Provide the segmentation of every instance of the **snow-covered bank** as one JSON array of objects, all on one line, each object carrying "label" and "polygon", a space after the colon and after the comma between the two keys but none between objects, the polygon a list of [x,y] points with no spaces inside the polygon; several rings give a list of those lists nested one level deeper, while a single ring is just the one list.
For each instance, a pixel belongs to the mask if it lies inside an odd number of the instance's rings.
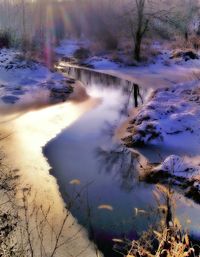
[{"label": "snow-covered bank", "polygon": [[0,106],[7,110],[12,106],[9,105],[15,104],[19,105],[23,102],[28,98],[30,103],[31,98],[35,98],[34,101],[38,100],[39,102],[47,103],[66,100],[72,91],[72,83],[60,74],[52,72],[47,68],[40,64],[32,60],[25,59],[21,53],[13,49],[1,49],[0,52]]},{"label": "snow-covered bank", "polygon": [[[199,167],[196,159],[200,154],[200,125],[199,121],[200,115],[200,100],[199,95],[200,91],[199,74],[200,63],[198,54],[190,50],[178,50],[174,51],[159,49],[160,54],[154,58],[152,63],[129,67],[111,60],[102,56],[93,56],[84,61],[86,64],[91,66],[97,71],[109,74],[135,82],[142,87],[147,88],[152,88],[154,91],[148,103],[141,107],[133,113],[131,122],[128,126],[128,132],[130,136],[125,138],[125,144],[129,147],[149,145],[155,146],[157,152],[153,155],[159,155],[159,151],[165,151],[162,161],[166,159],[165,163],[172,158],[167,156],[174,154],[181,156],[176,158],[184,158],[182,161],[185,165],[185,156],[187,156],[187,163],[191,163],[190,176],[185,172],[179,173],[179,180],[192,181],[196,184]],[[65,69],[65,60],[59,64]],[[144,159],[151,162],[145,154]],[[165,172],[167,178],[171,172]],[[66,40],[64,43],[66,48],[68,43]],[[156,167],[151,166],[151,171]],[[124,135],[128,133],[123,130]],[[62,54],[67,56],[67,52]],[[70,56],[73,56],[72,51]]]},{"label": "snow-covered bank", "polygon": [[[159,54],[153,58],[150,62],[144,63],[133,63],[133,66],[130,66],[112,59],[110,55],[103,54],[99,56],[91,56],[85,60],[80,63],[77,59],[76,64],[81,65],[92,68],[100,72],[116,76],[120,78],[128,80],[133,81],[143,87],[150,87],[155,88],[166,87],[174,85],[174,84],[187,82],[193,80],[199,73],[200,61],[196,53],[196,58],[192,59],[190,54],[189,56],[187,52],[181,52],[177,50],[175,56],[175,52],[167,49],[163,49],[159,44]],[[64,57],[62,61],[62,67],[70,63],[68,57],[72,58],[76,50],[82,47],[89,50],[89,41],[64,40],[59,47],[56,48],[56,53],[60,54]],[[75,60],[73,59],[73,65]]]},{"label": "snow-covered bank", "polygon": [[146,104],[140,107],[130,121],[128,128],[129,136],[123,139],[126,146],[143,148],[147,145],[157,146],[158,151],[157,155],[162,156],[161,149],[171,149],[171,155],[163,159],[161,163],[157,166],[151,163],[147,165],[145,174],[143,174],[143,178],[147,181],[156,183],[161,182],[166,183],[170,182],[183,189],[186,196],[193,198],[195,201],[200,202],[200,164],[199,160],[200,152],[200,95],[200,82],[196,80],[188,83],[175,85],[169,88],[161,88],[154,91]]},{"label": "snow-covered bank", "polygon": [[60,45],[61,46],[56,47],[55,49],[55,53],[61,55],[68,57],[73,57],[74,52],[81,47],[89,47],[89,42],[85,40],[76,40],[70,39],[72,40],[63,40]]},{"label": "snow-covered bank", "polygon": [[[3,153],[3,167],[9,167],[9,170],[16,179],[16,184],[13,192],[12,203],[19,206],[19,217],[13,220],[16,224],[17,242],[13,241],[20,247],[24,247],[29,252],[25,256],[30,256],[30,246],[26,245],[27,237],[31,237],[31,246],[34,252],[33,256],[80,256],[91,257],[96,256],[97,251],[93,243],[89,241],[88,236],[83,227],[79,226],[77,222],[66,207],[60,195],[58,186],[54,177],[50,175],[50,168],[43,154],[42,147],[65,128],[69,126],[83,115],[87,111],[91,109],[98,104],[98,100],[88,96],[81,84],[65,77],[61,74],[52,72],[40,64],[33,61],[24,60],[15,50],[3,49],[0,52],[0,125],[0,149]],[[8,168],[3,168],[3,172],[10,176],[7,172]],[[16,216],[11,206],[10,211],[13,216]],[[6,190],[10,190],[10,184],[8,189],[5,188],[4,193],[9,194]],[[4,202],[2,196],[0,191],[1,202]],[[59,237],[59,245],[55,246]],[[21,245],[21,240],[26,243]],[[0,158],[0,166],[2,162]],[[23,204],[27,205],[23,208]],[[63,102],[68,99],[64,104]]]},{"label": "snow-covered bank", "polygon": [[141,178],[148,182],[153,183],[161,183],[168,184],[172,186],[176,186],[177,188],[181,189],[185,196],[190,198],[200,204],[200,163],[199,158],[182,157],[174,155],[169,155],[161,164],[157,165],[149,165],[146,169],[145,174],[143,174]]},{"label": "snow-covered bank", "polygon": [[[63,129],[75,122],[78,118],[97,104],[97,100],[90,98],[80,103],[68,102],[48,107],[30,111],[16,116],[10,119],[8,115],[6,122],[2,120],[0,134],[6,138],[0,141],[0,146],[6,157],[4,161],[11,169],[18,170],[17,175],[18,175],[17,198],[20,199],[23,191],[28,189],[28,204],[30,211],[41,208],[46,213],[49,207],[48,220],[51,225],[44,228],[45,235],[42,243],[46,250],[51,254],[55,243],[55,235],[59,233],[63,221],[67,213],[62,199],[60,195],[58,186],[54,177],[49,174],[51,168],[48,164],[43,155],[42,148],[46,143],[57,135]],[[87,234],[82,227],[79,226],[76,221],[69,212],[68,217],[62,232],[60,245],[62,246],[57,251],[57,256],[77,256],[81,253],[82,257],[96,256],[94,246],[87,238]],[[40,254],[40,246],[41,242],[36,230],[34,228],[32,231],[34,251],[38,257]],[[30,214],[29,227],[35,228],[35,219],[42,220],[44,218]]]},{"label": "snow-covered bank", "polygon": [[150,99],[148,103],[141,107],[138,111],[137,115],[133,119],[129,128],[129,131],[132,135],[127,142],[130,146],[140,146],[149,143],[161,141],[166,142],[174,141],[174,135],[179,135],[179,139],[180,141],[184,140],[186,144],[186,138],[189,145],[191,142],[191,138],[195,138],[196,143],[200,144],[200,125],[199,121],[200,115],[200,107],[199,109],[200,101],[199,93],[200,91],[200,85],[199,81],[195,81],[190,83],[176,85],[172,87],[168,88],[163,88],[155,90]]}]

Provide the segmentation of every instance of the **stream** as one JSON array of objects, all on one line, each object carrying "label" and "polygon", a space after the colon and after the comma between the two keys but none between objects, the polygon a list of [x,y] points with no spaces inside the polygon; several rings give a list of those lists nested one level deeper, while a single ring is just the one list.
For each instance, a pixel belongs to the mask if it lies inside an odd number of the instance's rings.
[{"label": "stream", "polygon": [[[113,257],[121,256],[119,253],[113,250],[113,239],[126,238],[131,240],[137,238],[138,234],[147,229],[149,225],[156,222],[157,218],[154,214],[153,210],[157,207],[153,192],[156,186],[137,181],[137,177],[138,161],[134,154],[126,148],[123,147],[115,137],[113,137],[115,129],[127,119],[129,109],[135,106],[134,98],[130,92],[133,87],[133,82],[125,80],[119,78],[94,71],[68,66],[66,66],[65,73],[69,76],[81,81],[85,86],[88,94],[92,97],[101,99],[100,104],[92,110],[86,113],[74,123],[65,129],[55,138],[46,145],[43,150],[44,154],[52,168],[51,173],[57,180],[62,197],[73,215],[78,221],[82,225],[87,229],[90,239],[94,241],[105,257]],[[191,232],[195,234],[199,230],[200,218],[199,213],[200,207],[188,199],[175,192],[176,204],[176,211],[179,218],[186,228],[190,228]],[[152,90],[147,88],[140,88],[139,104],[147,101],[148,97]],[[142,210],[139,214],[136,210]]]}]

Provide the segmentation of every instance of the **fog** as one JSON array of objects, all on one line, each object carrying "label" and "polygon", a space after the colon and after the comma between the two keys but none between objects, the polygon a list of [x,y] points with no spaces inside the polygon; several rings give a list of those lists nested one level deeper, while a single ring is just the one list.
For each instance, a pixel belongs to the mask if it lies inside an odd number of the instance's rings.
[{"label": "fog", "polygon": [[[136,0],[115,0],[114,5],[112,0],[70,0],[66,1],[48,0],[2,0],[0,3],[0,27],[2,31],[7,31],[11,34],[14,45],[23,45],[21,39],[31,46],[40,48],[42,44],[55,45],[59,43],[62,38],[87,38],[92,40],[97,50],[102,44],[105,48],[114,49],[119,46],[120,42],[126,39],[132,44],[134,40],[134,35],[139,22],[138,17],[139,11]],[[148,37],[154,36],[164,38],[172,38],[176,34],[180,35],[186,33],[194,22],[194,18],[198,19],[199,15],[198,10],[198,1],[193,0],[159,1],[151,1],[141,0],[144,4],[143,16],[140,22],[144,23],[148,21]]]}]

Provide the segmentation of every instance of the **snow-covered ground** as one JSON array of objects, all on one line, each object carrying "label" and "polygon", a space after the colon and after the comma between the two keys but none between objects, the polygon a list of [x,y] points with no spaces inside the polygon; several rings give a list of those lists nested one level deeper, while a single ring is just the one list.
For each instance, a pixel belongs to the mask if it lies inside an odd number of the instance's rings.
[{"label": "snow-covered ground", "polygon": [[[200,60],[198,59],[190,59],[186,60],[184,57],[170,58],[175,53],[167,49],[162,49],[162,45],[158,44],[160,43],[155,41],[152,47],[156,49],[160,54],[152,59],[149,63],[136,64],[135,66],[126,66],[122,63],[116,62],[110,59],[106,55],[96,56],[92,56],[87,59],[84,63],[93,67],[95,70],[129,80],[133,80],[141,86],[146,88],[147,87],[160,88],[158,87],[170,86],[178,83],[187,82],[193,80],[197,76],[199,76]],[[89,48],[89,42],[84,40],[80,41],[74,40],[64,40],[59,47],[56,48],[56,53],[60,54],[64,57],[72,57],[75,51],[81,47],[85,48]],[[63,61],[62,64],[63,67]]]},{"label": "snow-covered ground", "polygon": [[1,49],[0,52],[0,106],[7,105],[5,108],[8,108],[8,104],[14,104],[19,102],[29,93],[31,93],[31,98],[36,97],[44,98],[43,101],[47,100],[47,99],[55,88],[59,90],[61,88],[65,88],[65,92],[69,89],[69,85],[67,85],[66,80],[61,74],[51,72],[49,69],[36,62],[29,60],[24,59],[20,53],[15,50],[9,49]]},{"label": "snow-covered ground", "polygon": [[157,88],[162,87],[171,86],[175,84],[180,83],[187,82],[192,80],[199,76],[200,60],[196,59],[191,59],[186,61],[182,58],[177,58],[171,59],[172,51],[167,50],[163,50],[160,55],[154,58],[154,59],[151,63],[138,65],[139,66],[124,66],[123,64],[119,64],[110,60],[102,58],[98,58],[92,57],[88,62],[89,64],[94,66],[95,69],[109,74],[118,76],[126,79],[133,80],[141,86],[146,88],[147,87]]},{"label": "snow-covered ground", "polygon": [[200,81],[194,81],[189,83],[181,84],[176,85],[169,88],[163,88],[155,90],[152,95],[148,103],[141,107],[138,111],[137,115],[133,118],[132,123],[132,130],[130,126],[129,130],[133,133],[132,139],[132,145],[143,145],[149,143],[160,141],[169,142],[170,140],[174,141],[174,135],[183,135],[185,143],[187,137],[195,137],[199,145],[200,143],[200,121],[199,123],[200,115]]},{"label": "snow-covered ground", "polygon": [[71,39],[69,40],[63,40],[59,46],[55,48],[55,53],[68,57],[72,57],[75,51],[81,47],[87,47],[89,46],[89,42],[85,40],[78,40],[80,41]]},{"label": "snow-covered ground", "polygon": [[120,66],[119,64],[106,58],[98,57],[99,56],[95,56],[90,58],[85,62],[88,64],[93,66],[95,68],[93,69],[102,70],[112,70],[112,69],[114,70],[119,68]]}]

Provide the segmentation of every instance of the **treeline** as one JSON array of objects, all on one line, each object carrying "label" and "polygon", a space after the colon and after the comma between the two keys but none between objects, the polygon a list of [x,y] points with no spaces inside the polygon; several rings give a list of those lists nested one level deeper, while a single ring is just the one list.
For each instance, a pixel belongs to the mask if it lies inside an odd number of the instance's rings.
[{"label": "treeline", "polygon": [[10,46],[10,45],[14,46],[19,47],[25,52],[33,50],[43,50],[45,47],[48,48],[55,46],[59,41],[61,39],[65,37],[66,33],[64,22],[64,13],[62,10],[62,17],[60,14],[62,9],[62,5],[56,1],[48,0],[33,0],[35,1],[27,0],[0,0],[0,43],[2,38],[5,45]]},{"label": "treeline", "polygon": [[139,61],[141,58],[141,49],[144,39],[163,39],[172,41],[179,37],[183,45],[192,43],[192,46],[198,47],[198,37],[200,33],[200,23],[199,2],[196,0],[103,0],[65,0],[61,1],[53,0],[0,0],[0,20],[1,34],[5,31],[7,38],[10,34],[12,43],[19,46],[25,51],[31,49],[39,49],[50,48],[57,44],[62,38],[79,38],[88,39],[92,42],[94,51],[103,50],[113,50],[127,46],[132,52],[132,57]]},{"label": "treeline", "polygon": [[87,38],[91,39],[96,45],[96,47],[103,47],[109,50],[115,49],[121,46],[125,42],[129,44],[133,50],[132,53],[134,58],[139,61],[141,57],[141,46],[144,38],[156,39],[175,40],[178,36],[184,45],[190,41],[194,35],[198,37],[200,30],[200,23],[199,2],[196,0],[125,0],[94,0],[74,0],[68,2],[68,14],[70,18],[70,24],[68,30],[71,36]]}]

